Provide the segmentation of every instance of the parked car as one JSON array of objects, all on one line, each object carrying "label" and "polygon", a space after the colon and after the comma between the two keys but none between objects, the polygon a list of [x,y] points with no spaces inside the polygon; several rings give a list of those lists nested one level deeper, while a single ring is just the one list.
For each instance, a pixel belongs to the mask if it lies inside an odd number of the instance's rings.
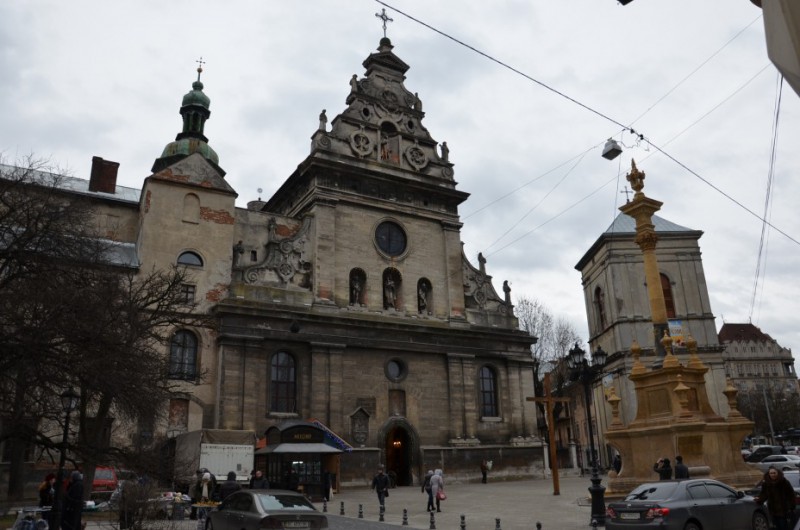
[{"label": "parked car", "polygon": [[633,530],[657,528],[661,530],[695,530],[708,529],[743,530],[769,530],[770,524],[765,509],[757,504],[753,498],[718,481],[709,479],[695,479],[679,481],[663,481],[643,484],[634,489],[623,501],[612,502],[607,505],[606,530]]},{"label": "parked car", "polygon": [[749,465],[758,469],[762,472],[766,472],[770,467],[774,467],[782,471],[796,470],[800,469],[800,456],[785,454],[781,455],[770,455],[758,462],[748,462]]},{"label": "parked car", "polygon": [[113,467],[101,466],[97,466],[95,470],[94,479],[92,485],[92,497],[109,497],[117,488],[118,484],[118,480],[116,472]]},{"label": "parked car", "polygon": [[304,495],[296,492],[280,490],[241,490],[230,495],[214,510],[208,514],[206,530],[241,530],[288,529],[318,530],[328,528],[327,516],[319,512]]},{"label": "parked car", "polygon": [[750,455],[746,459],[747,462],[759,462],[764,458],[771,455],[786,454],[785,450],[782,446],[764,445],[759,446],[754,446]]}]

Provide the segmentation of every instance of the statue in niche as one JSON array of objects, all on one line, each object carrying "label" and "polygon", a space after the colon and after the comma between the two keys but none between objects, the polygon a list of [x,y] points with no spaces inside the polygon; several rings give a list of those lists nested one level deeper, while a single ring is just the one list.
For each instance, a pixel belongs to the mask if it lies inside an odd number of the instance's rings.
[{"label": "statue in niche", "polygon": [[326,130],[326,126],[328,119],[326,115],[326,109],[322,109],[322,110],[319,116],[319,130],[325,132]]},{"label": "statue in niche", "polygon": [[423,314],[426,312],[428,305],[428,300],[427,302],[428,294],[427,286],[424,282],[420,282],[418,286],[418,309],[419,313]]},{"label": "statue in niche", "polygon": [[387,276],[385,280],[384,287],[384,309],[390,309],[388,308],[396,309],[396,289],[394,281],[390,276]]},{"label": "statue in niche", "polygon": [[361,279],[356,275],[351,276],[350,295],[350,305],[361,305],[361,291],[362,293]]},{"label": "statue in niche", "polygon": [[271,217],[268,223],[268,242],[277,241],[277,236],[276,232],[277,230],[277,223],[274,217]]},{"label": "statue in niche", "polygon": [[381,132],[380,137],[380,160],[388,160],[390,157],[390,150],[389,145],[388,136]]},{"label": "statue in niche", "polygon": [[505,303],[507,304],[511,304],[511,295],[510,297],[511,290],[510,286],[507,280],[505,280],[503,284],[503,289],[505,296]]}]

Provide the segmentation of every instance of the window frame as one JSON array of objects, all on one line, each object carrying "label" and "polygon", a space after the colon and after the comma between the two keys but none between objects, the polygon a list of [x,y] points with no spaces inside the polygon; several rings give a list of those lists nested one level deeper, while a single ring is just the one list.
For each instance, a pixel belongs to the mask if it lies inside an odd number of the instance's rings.
[{"label": "window frame", "polygon": [[[498,377],[497,370],[490,365],[486,364],[479,368],[478,376],[479,406],[482,419],[493,418],[499,418],[500,416],[498,393]],[[489,382],[489,388],[485,385]]]},{"label": "window frame", "polygon": [[[197,378],[198,369],[199,337],[192,331],[185,329],[181,329],[174,332],[170,341],[170,351],[168,379],[192,381]],[[179,337],[184,338],[179,345],[175,340]],[[193,344],[188,344],[186,339],[193,339]]]},{"label": "window frame", "polygon": [[[280,413],[297,414],[297,362],[295,356],[289,352],[284,350],[280,350],[275,352],[270,360],[270,368],[269,413]],[[280,373],[281,369],[284,371],[288,369],[289,375]],[[280,361],[282,360],[289,361],[290,367]]]},{"label": "window frame", "polygon": [[188,250],[181,252],[176,260],[176,264],[185,266],[190,267],[199,268],[203,268],[204,264],[204,260],[200,254],[194,251]]}]

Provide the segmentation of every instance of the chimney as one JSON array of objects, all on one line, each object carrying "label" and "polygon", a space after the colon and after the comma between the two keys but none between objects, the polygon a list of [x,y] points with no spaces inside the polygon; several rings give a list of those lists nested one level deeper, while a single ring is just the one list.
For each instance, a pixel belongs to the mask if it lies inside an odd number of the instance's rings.
[{"label": "chimney", "polygon": [[118,168],[120,164],[116,162],[108,161],[95,155],[92,159],[92,165],[88,191],[109,193],[114,194],[115,192]]}]

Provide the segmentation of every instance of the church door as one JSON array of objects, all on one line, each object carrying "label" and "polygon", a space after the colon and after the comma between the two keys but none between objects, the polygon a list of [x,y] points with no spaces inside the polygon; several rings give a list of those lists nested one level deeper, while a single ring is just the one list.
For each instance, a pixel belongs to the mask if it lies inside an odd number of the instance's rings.
[{"label": "church door", "polygon": [[387,472],[394,480],[396,486],[408,486],[412,485],[411,465],[411,440],[409,434],[406,429],[400,426],[396,426],[388,432],[386,439],[386,464]]}]

